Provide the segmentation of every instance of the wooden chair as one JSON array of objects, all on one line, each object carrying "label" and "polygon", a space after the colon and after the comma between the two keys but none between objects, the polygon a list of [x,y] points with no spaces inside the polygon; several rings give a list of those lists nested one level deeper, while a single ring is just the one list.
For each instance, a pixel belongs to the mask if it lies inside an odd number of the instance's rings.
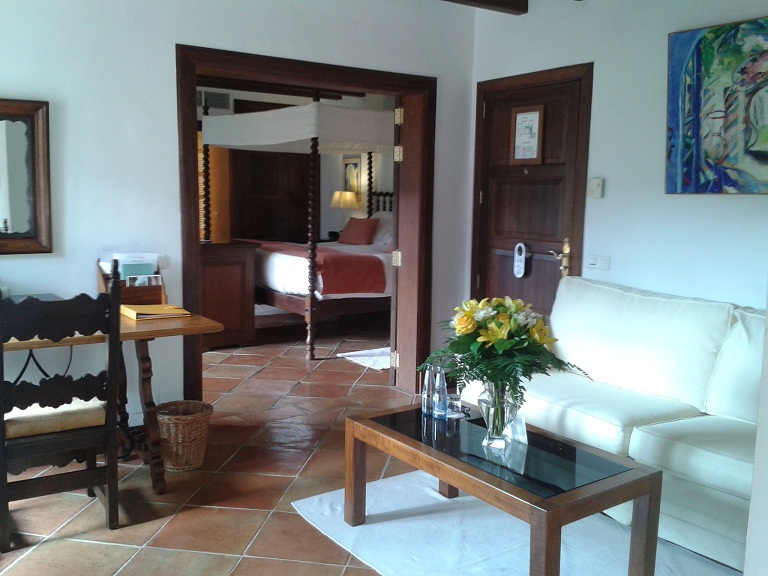
[{"label": "wooden chair", "polygon": [[[7,551],[10,547],[11,520],[8,503],[17,500],[85,488],[89,496],[95,496],[93,488],[98,487],[107,512],[107,526],[111,529],[118,528],[117,457],[117,402],[121,361],[120,338],[120,285],[116,262],[114,262],[110,292],[97,295],[95,299],[83,293],[69,300],[44,301],[29,297],[17,303],[10,299],[0,300],[0,333],[3,349],[0,355],[0,373],[2,380],[0,391],[3,424],[0,428],[0,550]],[[25,380],[27,363],[18,375],[9,376],[5,374],[6,355],[22,353],[5,351],[5,345],[13,338],[22,341],[41,339],[64,345],[69,343],[63,339],[73,338],[78,350],[88,347],[83,337],[100,333],[106,335],[107,356],[105,369],[95,374],[69,375],[69,367],[61,374],[48,374],[31,353],[27,361],[34,360],[43,376],[36,384]],[[40,477],[11,481],[8,474],[17,475],[29,468],[47,465],[64,467],[74,460],[87,463],[84,469],[66,472],[53,468]],[[104,453],[104,465],[98,465],[96,455]],[[105,347],[102,340],[89,346]]]}]

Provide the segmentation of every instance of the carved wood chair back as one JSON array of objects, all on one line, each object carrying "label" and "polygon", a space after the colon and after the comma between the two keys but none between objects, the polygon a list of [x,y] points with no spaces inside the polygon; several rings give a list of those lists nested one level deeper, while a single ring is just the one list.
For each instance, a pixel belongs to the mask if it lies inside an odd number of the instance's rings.
[{"label": "carved wood chair back", "polygon": [[[0,377],[0,411],[4,418],[0,431],[0,550],[6,551],[10,549],[11,518],[9,502],[87,487],[89,496],[95,496],[93,488],[98,488],[107,510],[107,524],[110,529],[118,528],[117,469],[117,412],[119,373],[122,361],[120,346],[120,286],[117,263],[113,261],[111,289],[95,298],[82,294],[67,300],[46,301],[31,297],[15,302],[10,297],[0,301]],[[6,354],[23,354],[4,350],[11,338],[21,341],[39,339],[59,343],[66,338],[75,338],[72,344],[79,344],[77,336],[90,336],[99,333],[105,334],[107,351],[104,367],[96,373],[69,374],[70,366],[58,373],[48,373],[29,350],[25,365],[17,375],[6,375]],[[67,466],[71,461],[85,462],[85,468],[66,472],[53,468],[39,477],[9,481],[9,474],[17,475],[30,468],[41,466]],[[35,363],[42,377],[30,378],[30,362]],[[104,465],[97,464],[97,454],[104,454]],[[103,348],[104,344],[88,344]]]}]

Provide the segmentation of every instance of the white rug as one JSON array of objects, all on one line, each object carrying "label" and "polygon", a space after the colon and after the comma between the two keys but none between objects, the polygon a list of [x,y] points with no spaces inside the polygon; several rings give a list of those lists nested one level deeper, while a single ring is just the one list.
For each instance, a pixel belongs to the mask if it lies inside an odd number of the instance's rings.
[{"label": "white rug", "polygon": [[[316,528],[384,576],[411,576],[481,575],[528,576],[529,530],[528,525],[471,496],[461,495],[455,499],[445,499],[437,492],[437,479],[422,472],[414,472],[367,484],[367,523],[353,528],[343,521],[344,490],[339,490],[294,502],[295,509]],[[626,576],[629,548],[629,528],[605,516],[596,515],[564,527],[562,534],[561,574],[568,576]],[[735,576],[742,573],[725,567],[663,540],[659,540],[655,576]]]},{"label": "white rug", "polygon": [[337,354],[338,357],[345,358],[357,364],[370,368],[378,370],[387,369],[390,367],[390,347],[342,353]]},{"label": "white rug", "polygon": [[260,316],[281,315],[290,314],[284,310],[264,304],[254,304],[254,316]]}]

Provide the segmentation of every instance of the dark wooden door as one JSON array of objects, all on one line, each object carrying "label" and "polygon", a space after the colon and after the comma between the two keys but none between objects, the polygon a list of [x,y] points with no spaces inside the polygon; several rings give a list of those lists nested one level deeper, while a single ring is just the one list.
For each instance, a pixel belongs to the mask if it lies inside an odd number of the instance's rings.
[{"label": "dark wooden door", "polygon": [[[592,74],[591,64],[478,83],[478,97],[473,248],[473,297],[511,296],[531,303],[536,311],[546,315],[550,313],[563,261],[556,256],[564,253],[564,242],[569,241],[569,274],[578,275],[581,269]],[[541,124],[538,133],[540,152],[532,159],[514,152],[517,119],[530,118],[529,111],[538,111]],[[518,278],[514,272],[516,247],[520,243],[526,247],[525,274]]]}]

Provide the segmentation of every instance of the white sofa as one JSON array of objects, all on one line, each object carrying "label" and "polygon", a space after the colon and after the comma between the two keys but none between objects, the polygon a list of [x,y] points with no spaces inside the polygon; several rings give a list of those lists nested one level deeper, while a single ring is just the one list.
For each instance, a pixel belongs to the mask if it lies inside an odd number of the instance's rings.
[{"label": "white sofa", "polygon": [[[755,447],[757,411],[765,330],[765,313],[727,303],[653,293],[570,276],[561,281],[549,323],[558,356],[586,371],[592,379],[566,371],[536,376],[526,386],[526,401],[521,412],[531,424],[658,468],[664,471],[659,536],[743,571],[744,556]],[[631,520],[631,504],[606,511],[624,524]],[[463,397],[471,402],[478,390],[468,385]]]}]

